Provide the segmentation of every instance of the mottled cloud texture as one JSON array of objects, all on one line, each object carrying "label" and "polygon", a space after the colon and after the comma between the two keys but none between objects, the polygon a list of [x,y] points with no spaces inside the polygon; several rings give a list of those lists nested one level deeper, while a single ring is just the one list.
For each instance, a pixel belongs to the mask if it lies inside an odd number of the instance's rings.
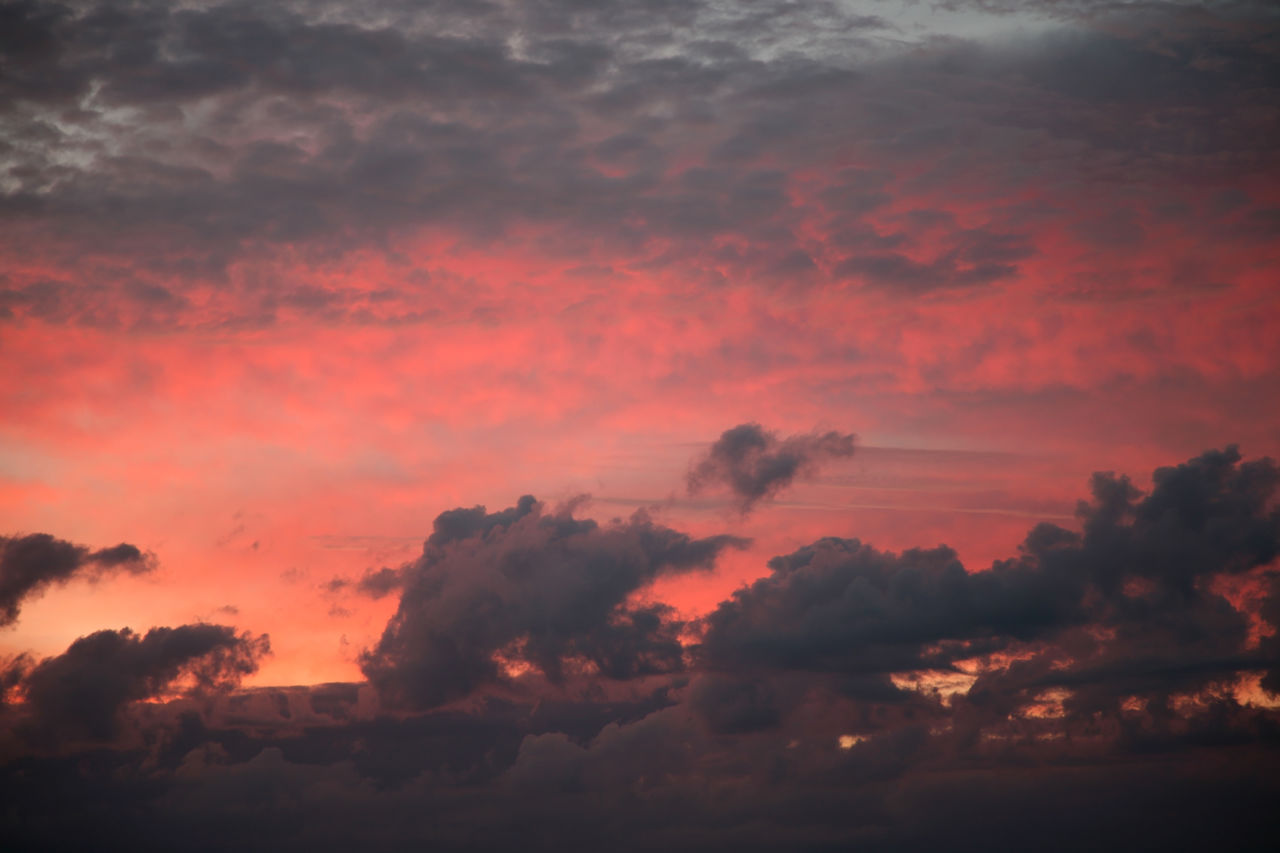
[{"label": "mottled cloud texture", "polygon": [[[397,272],[383,281],[278,278],[279,263],[316,264],[385,240],[528,248],[603,274],[662,268],[711,280],[751,280],[767,288],[839,284],[909,297],[1006,285],[1039,260],[1071,264],[1056,240],[1069,238],[1079,251],[1138,252],[1163,228],[1195,222],[1200,204],[1229,204],[1230,220],[1213,238],[1245,246],[1273,233],[1275,202],[1267,185],[1228,200],[1222,182],[1270,167],[1276,155],[1262,133],[1274,59],[1266,38],[1233,33],[1232,15],[1262,6],[1228,3],[1220,21],[1170,11],[1160,43],[1143,40],[1158,13],[1134,8],[1108,29],[1075,31],[1063,25],[1068,7],[1009,4],[1004,16],[1026,28],[1020,41],[997,37],[981,47],[914,23],[852,12],[840,4],[568,3],[347,4],[327,3],[38,3],[4,4],[6,72],[0,95],[6,137],[0,201],[11,268],[0,294],[2,316],[91,326],[262,323],[297,314],[367,323],[433,319],[450,307],[422,299],[465,271],[441,269],[426,282]],[[1133,163],[1125,178],[1154,196],[1134,195],[1103,222],[1081,208],[1115,161]],[[1141,285],[1124,277],[1092,283],[1068,273],[1060,286],[1128,292]],[[994,196],[978,211],[953,204],[980,177]],[[1162,182],[1175,174],[1203,185],[1207,197],[1190,203]],[[971,23],[980,6],[952,6],[951,24]],[[1189,288],[1215,284],[1188,266],[1180,274]],[[90,249],[104,261],[82,271],[76,258]],[[904,36],[921,47],[913,53],[895,49]]]}]

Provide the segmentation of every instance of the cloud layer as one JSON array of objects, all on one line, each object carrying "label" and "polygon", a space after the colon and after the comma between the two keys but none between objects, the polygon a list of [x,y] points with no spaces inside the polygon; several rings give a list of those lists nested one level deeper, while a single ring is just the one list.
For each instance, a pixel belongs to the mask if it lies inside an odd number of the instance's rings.
[{"label": "cloud layer", "polygon": [[[359,838],[367,849],[392,850],[411,844],[492,850],[617,844],[622,849],[773,848],[857,844],[884,850],[924,850],[971,834],[997,850],[1021,850],[1032,838],[1053,850],[1130,848],[1136,836],[1178,850],[1211,843],[1252,850],[1275,828],[1267,804],[1277,790],[1276,621],[1280,606],[1280,469],[1269,459],[1246,460],[1231,446],[1154,472],[1148,492],[1117,473],[1097,473],[1074,527],[1036,525],[1014,557],[970,572],[946,546],[890,553],[850,539],[826,537],[769,563],[769,573],[695,623],[677,621],[664,606],[634,597],[663,575],[707,568],[739,539],[688,536],[640,514],[604,525],[575,517],[575,504],[551,511],[528,496],[507,509],[461,508],[440,514],[418,560],[393,571],[400,600],[380,643],[364,655],[368,684],[231,690],[267,650],[266,641],[216,625],[96,632],[40,664],[18,659],[4,669],[7,764],[0,765],[0,788],[13,805],[6,829],[24,845],[74,846],[96,837],[129,849],[165,848],[339,849]],[[13,814],[50,816],[56,807],[60,820],[11,820]]]}]

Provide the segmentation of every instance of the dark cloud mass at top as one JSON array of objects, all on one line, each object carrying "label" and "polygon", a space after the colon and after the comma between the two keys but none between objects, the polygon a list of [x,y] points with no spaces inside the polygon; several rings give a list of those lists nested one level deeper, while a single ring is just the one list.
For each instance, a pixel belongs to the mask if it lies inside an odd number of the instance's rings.
[{"label": "dark cloud mass at top", "polygon": [[705,456],[694,463],[687,477],[687,489],[691,495],[709,489],[723,488],[728,490],[742,513],[747,514],[760,502],[773,498],[796,480],[814,476],[821,465],[834,459],[852,456],[855,448],[855,436],[833,432],[794,435],[783,438],[755,423],[746,423],[727,430],[711,445]]},{"label": "dark cloud mass at top", "polygon": [[[258,320],[284,310],[366,319],[393,308],[410,318],[409,293],[387,292],[371,304],[363,293],[301,284],[265,291],[245,266],[293,249],[317,260],[425,229],[474,245],[518,243],[537,233],[541,250],[573,257],[605,253],[650,270],[665,267],[765,284],[847,283],[906,296],[1000,285],[1040,252],[1012,195],[986,207],[984,221],[874,221],[867,216],[898,198],[972,195],[971,176],[984,175],[996,196],[1034,176],[1040,181],[1039,221],[1058,220],[1106,243],[1123,231],[1076,221],[1069,213],[1077,186],[1110,186],[1106,162],[1130,163],[1126,181],[1160,194],[1170,177],[1232,183],[1275,165],[1267,105],[1275,97],[1276,55],[1267,37],[1236,30],[1233,16],[1259,12],[1255,4],[1220,4],[1218,19],[1175,6],[1122,8],[1112,28],[1071,30],[1074,4],[1009,4],[1029,28],[1023,41],[985,44],[913,31],[839,3],[446,3],[6,3],[0,96],[0,213],[10,248],[50,263],[11,277],[0,292],[0,317],[30,316],[52,322],[121,323],[107,304],[110,295],[157,324],[199,321],[180,280],[243,288],[239,319]],[[107,265],[86,280],[56,273],[77,246],[135,257],[128,276]],[[794,175],[820,168],[836,180],[809,200]],[[989,4],[947,4],[957,19],[992,11]]]},{"label": "dark cloud mass at top", "polygon": [[94,550],[41,533],[16,536],[0,536],[0,629],[18,620],[22,602],[54,585],[65,583],[75,577],[95,579],[117,572],[136,574],[148,572],[154,568],[154,560],[133,545],[124,543],[111,547]]},{"label": "dark cloud mass at top", "polygon": [[41,743],[71,744],[86,739],[104,741],[118,735],[121,713],[129,703],[158,696],[177,678],[187,675],[194,690],[224,689],[235,686],[242,676],[256,672],[258,659],[270,650],[267,636],[239,635],[227,625],[193,624],[173,628],[157,626],[140,635],[128,629],[99,631],[76,640],[63,654],[33,663],[25,657],[9,664],[2,679],[22,689],[27,720],[18,727]]}]

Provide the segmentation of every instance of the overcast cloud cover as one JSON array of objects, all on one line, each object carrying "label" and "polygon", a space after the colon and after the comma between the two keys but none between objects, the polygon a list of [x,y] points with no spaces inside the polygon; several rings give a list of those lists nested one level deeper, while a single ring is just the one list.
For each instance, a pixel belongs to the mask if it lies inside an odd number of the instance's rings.
[{"label": "overcast cloud cover", "polygon": [[330,2],[21,2],[0,2],[0,844],[13,850],[1266,850],[1280,829],[1280,354],[1280,15],[1272,3],[1049,0]]}]

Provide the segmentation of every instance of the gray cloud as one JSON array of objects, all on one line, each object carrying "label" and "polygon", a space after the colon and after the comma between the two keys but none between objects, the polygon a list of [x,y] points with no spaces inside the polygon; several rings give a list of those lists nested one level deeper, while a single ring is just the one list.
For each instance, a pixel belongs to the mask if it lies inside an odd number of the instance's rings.
[{"label": "gray cloud", "polygon": [[95,550],[41,533],[19,536],[0,536],[0,627],[13,624],[18,618],[22,601],[41,593],[50,586],[64,584],[77,576],[94,580],[119,572],[139,574],[151,571],[155,568],[154,558],[126,542],[112,547]]},{"label": "gray cloud", "polygon": [[[958,663],[1006,651],[1022,659],[980,677],[965,700],[984,722],[1012,714],[1038,692],[1060,687],[1072,693],[1066,710],[1084,720],[1097,713],[1117,713],[1123,700],[1139,697],[1154,708],[1247,673],[1277,670],[1274,644],[1253,645],[1248,615],[1229,602],[1217,584],[1234,577],[1265,584],[1267,567],[1280,555],[1280,510],[1274,506],[1280,471],[1269,458],[1245,462],[1233,447],[1206,453],[1179,466],[1157,469],[1150,494],[1141,494],[1125,476],[1095,474],[1092,500],[1079,505],[1082,533],[1043,523],[1029,533],[1017,558],[997,562],[986,571],[968,572],[948,547],[885,554],[855,540],[828,538],[770,562],[771,574],[735,594],[707,617],[700,657],[704,667],[728,673],[803,672],[836,676],[885,675],[915,670],[954,671]],[[1261,612],[1274,617],[1273,588]],[[726,693],[729,710],[743,701]]]},{"label": "gray cloud", "polygon": [[850,457],[854,452],[854,435],[835,432],[800,434],[783,438],[755,423],[746,423],[726,430],[712,445],[706,455],[693,464],[687,478],[688,493],[694,494],[710,489],[725,488],[732,494],[741,512],[746,514],[762,501],[771,499],[798,479],[814,477],[821,466],[834,459]]},{"label": "gray cloud", "polygon": [[[796,5],[779,1],[740,7],[707,3],[646,5],[644,15],[610,2],[588,10],[573,2],[416,5],[387,1],[355,8],[323,3],[97,4],[6,3],[6,77],[0,81],[0,217],[16,248],[45,255],[67,275],[57,286],[20,275],[0,290],[0,314],[104,325],[190,323],[195,308],[172,279],[199,280],[236,291],[235,320],[264,323],[285,311],[358,321],[420,317],[415,293],[311,290],[228,277],[229,266],[266,257],[282,246],[310,248],[319,259],[428,227],[476,245],[554,226],[559,236],[538,246],[572,257],[603,253],[636,265],[681,265],[768,286],[859,283],[908,296],[941,288],[979,287],[1012,279],[1038,248],[1002,204],[1029,186],[1067,206],[1081,186],[1105,195],[1113,185],[1107,162],[1128,162],[1128,181],[1167,194],[1170,178],[1196,174],[1234,187],[1276,165],[1259,118],[1275,95],[1275,60],[1264,39],[1240,35],[1214,19],[1166,10],[1159,29],[1141,26],[1154,11],[1116,6],[1114,27],[1096,27],[1058,7],[1056,29],[1020,41],[924,40],[903,51],[904,33],[833,4]],[[877,213],[919,196],[977,202],[984,217],[927,233],[906,219],[891,233]],[[827,163],[836,175],[854,150],[880,179],[832,186],[811,202],[797,198],[796,171]],[[88,245],[130,261],[85,274],[72,262]],[[1069,222],[1074,232],[1125,252],[1114,232],[1087,219]],[[708,245],[737,256],[708,258]],[[1231,240],[1261,240],[1238,228]]]},{"label": "gray cloud", "polygon": [[660,576],[711,567],[724,548],[744,546],[744,540],[724,535],[697,540],[653,522],[643,513],[606,525],[574,518],[568,509],[549,514],[528,495],[514,507],[488,514],[483,507],[451,510],[440,515],[419,559],[399,570],[403,589],[397,611],[377,645],[362,655],[362,669],[388,702],[426,709],[465,696],[480,687],[506,680],[498,655],[534,666],[555,683],[564,677],[566,665],[580,660],[608,679],[681,670],[684,661],[677,633],[681,625],[661,606],[627,607],[627,596]]},{"label": "gray cloud", "polygon": [[34,663],[24,657],[6,667],[7,678],[22,689],[28,730],[37,741],[63,744],[83,739],[110,740],[118,734],[123,710],[130,703],[157,696],[181,676],[191,679],[193,689],[206,691],[233,687],[241,677],[256,671],[258,659],[269,651],[268,637],[237,634],[231,627],[209,624],[197,624],[151,629],[141,636],[128,629],[99,631],[74,641],[63,654]]},{"label": "gray cloud", "polygon": [[[39,666],[23,659],[0,669],[0,686],[26,699],[0,708],[0,827],[18,848],[324,850],[363,849],[589,849],[612,843],[634,850],[846,848],[929,851],[970,836],[997,850],[1132,849],[1136,838],[1165,849],[1263,848],[1273,835],[1280,747],[1275,708],[1240,701],[1232,686],[1250,673],[1274,687],[1280,646],[1250,621],[1277,626],[1280,592],[1274,562],[1280,553],[1280,468],[1227,447],[1157,471],[1144,495],[1123,475],[1100,473],[1079,509],[1079,530],[1040,524],[1028,534],[1017,556],[970,574],[946,547],[889,553],[850,539],[826,538],[770,562],[770,574],[734,595],[698,625],[681,625],[660,609],[626,604],[653,577],[707,565],[732,539],[690,539],[640,516],[602,526],[544,509],[531,498],[495,513],[478,506],[441,513],[419,559],[399,570],[405,582],[398,612],[364,662],[371,681],[400,711],[377,712],[367,685],[265,688],[144,706],[129,703],[162,694],[186,670],[197,684],[226,682],[251,669],[264,642],[216,626],[96,633]],[[540,683],[526,691],[482,691],[457,709],[427,707],[501,680],[492,653],[502,651],[549,671],[587,660],[600,671],[568,691]],[[959,676],[964,668],[973,684],[949,698],[904,686],[903,675]],[[665,656],[676,626],[704,637],[685,663]],[[40,748],[39,724],[58,735],[57,750]]]}]

